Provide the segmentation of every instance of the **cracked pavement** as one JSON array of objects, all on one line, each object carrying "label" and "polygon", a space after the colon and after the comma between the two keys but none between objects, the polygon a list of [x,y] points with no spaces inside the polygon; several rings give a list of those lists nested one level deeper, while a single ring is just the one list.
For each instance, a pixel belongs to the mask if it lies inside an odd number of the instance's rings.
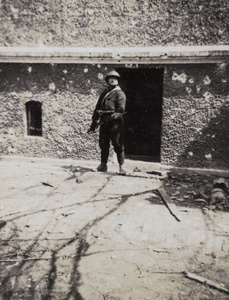
[{"label": "cracked pavement", "polygon": [[0,229],[0,293],[1,299],[59,299],[63,300],[82,299],[88,300],[119,299],[123,300],[130,299],[229,299],[229,295],[208,286],[186,278],[183,272],[191,272],[212,280],[229,288],[229,267],[228,258],[229,242],[228,238],[229,222],[228,213],[180,205],[177,209],[181,222],[177,221],[171,214],[155,192],[161,184],[160,176],[138,173],[133,174],[133,166],[128,165],[129,176],[120,176],[114,171],[103,173],[93,172],[92,168],[96,167],[97,163],[79,162],[74,163],[29,159],[1,159],[0,164],[1,185],[0,208],[0,221],[7,221]]}]

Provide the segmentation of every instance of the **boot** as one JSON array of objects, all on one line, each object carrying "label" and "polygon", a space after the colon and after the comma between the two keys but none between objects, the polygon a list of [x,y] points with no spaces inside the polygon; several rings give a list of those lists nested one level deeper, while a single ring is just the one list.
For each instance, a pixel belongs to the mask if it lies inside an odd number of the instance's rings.
[{"label": "boot", "polygon": [[106,172],[107,170],[107,164],[106,163],[102,163],[97,167],[97,171],[102,172]]},{"label": "boot", "polygon": [[122,168],[122,165],[119,165],[119,174],[122,175],[126,175],[126,171]]}]

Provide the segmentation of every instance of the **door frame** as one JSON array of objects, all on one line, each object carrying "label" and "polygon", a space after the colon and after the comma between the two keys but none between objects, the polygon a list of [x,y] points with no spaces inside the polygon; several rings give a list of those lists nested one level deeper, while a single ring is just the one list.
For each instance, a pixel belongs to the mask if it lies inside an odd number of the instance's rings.
[{"label": "door frame", "polygon": [[[152,74],[152,79],[153,77],[155,87],[150,87],[151,91],[156,88],[159,94],[158,98],[157,103],[158,108],[157,108],[160,115],[158,119],[157,125],[159,126],[158,133],[161,137],[157,137],[156,155],[148,155],[132,153],[126,153],[125,155],[127,159],[134,160],[146,161],[155,162],[160,162],[161,150],[161,142],[162,120],[162,116],[163,94],[164,72],[164,66],[153,66],[147,67],[143,65],[138,68],[119,67],[115,68],[119,73],[121,77],[121,86],[126,94],[127,96],[127,102],[128,100],[128,88],[128,84],[130,86],[130,82],[128,83],[128,76],[139,73],[143,74],[146,73],[149,79],[149,74]],[[125,133],[127,133],[127,128],[125,125]],[[125,141],[125,146],[129,142]],[[128,110],[126,115],[128,115]],[[152,144],[152,140],[150,144],[148,145]],[[151,99],[154,101],[154,98]],[[127,103],[130,104],[130,102]],[[152,116],[153,118],[153,113]],[[128,123],[127,124],[128,127]]]}]

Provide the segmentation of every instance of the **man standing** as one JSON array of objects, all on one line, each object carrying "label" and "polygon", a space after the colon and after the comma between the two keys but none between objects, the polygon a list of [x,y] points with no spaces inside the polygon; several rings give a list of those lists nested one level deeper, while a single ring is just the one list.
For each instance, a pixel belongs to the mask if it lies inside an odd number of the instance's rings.
[{"label": "man standing", "polygon": [[119,85],[120,77],[119,73],[115,71],[110,71],[107,75],[105,79],[108,84],[108,87],[102,93],[99,98],[94,111],[92,118],[92,122],[88,132],[94,132],[98,124],[100,124],[99,139],[99,144],[101,151],[101,162],[97,169],[98,171],[103,172],[107,172],[107,163],[109,155],[110,141],[111,141],[115,151],[117,155],[117,159],[119,164],[119,174],[125,175],[126,173],[121,166],[123,166],[125,157],[124,152],[124,121],[122,115],[124,113],[126,104],[126,97],[124,93],[121,89]]}]

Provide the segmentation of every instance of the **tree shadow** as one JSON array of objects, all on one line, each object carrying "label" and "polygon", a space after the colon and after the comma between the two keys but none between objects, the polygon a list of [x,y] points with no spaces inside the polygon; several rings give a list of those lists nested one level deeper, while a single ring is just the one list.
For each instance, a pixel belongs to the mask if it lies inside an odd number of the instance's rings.
[{"label": "tree shadow", "polygon": [[[89,230],[94,226],[118,210],[132,196],[148,193],[150,191],[144,191],[139,193],[123,195],[120,201],[120,197],[116,200],[115,204],[106,212],[86,223],[81,229],[76,228],[77,233],[73,237],[63,241],[59,240],[54,249],[50,250],[49,247],[45,248],[35,260],[33,256],[37,247],[42,243],[40,239],[46,232],[47,227],[52,220],[58,208],[50,209],[52,211],[52,215],[48,218],[46,223],[37,235],[27,247],[20,253],[20,258],[16,255],[15,257],[1,262],[1,269],[5,272],[1,272],[0,283],[0,294],[3,300],[8,300],[16,297],[24,299],[33,299],[38,292],[37,287],[41,285],[42,289],[39,296],[44,300],[55,299],[60,299],[58,293],[55,289],[58,278],[58,271],[59,267],[58,262],[62,259],[61,254],[62,249],[74,246],[75,250],[71,266],[71,270],[69,270],[70,277],[67,284],[68,291],[61,295],[61,299],[67,300],[72,299],[82,300],[83,296],[79,293],[79,288],[82,283],[79,268],[79,263],[82,257],[85,256],[90,246],[86,239]],[[46,260],[49,262],[47,267],[48,269],[42,277],[36,281],[32,280],[29,288],[25,285],[25,280],[29,277],[33,276],[33,270],[36,270],[36,263],[41,261]],[[6,253],[6,247],[12,245],[10,244],[17,245],[20,250],[25,246],[25,240],[15,239],[14,235],[9,238],[7,243],[2,251]],[[108,176],[107,182],[93,195],[86,201],[77,205],[83,205],[97,201],[96,198],[107,185],[112,177],[113,176]],[[6,223],[11,223],[19,219],[29,215],[42,214],[44,210],[37,210],[37,211],[15,216],[10,220]],[[51,256],[48,260],[44,258],[44,254],[50,255],[51,250]],[[21,283],[23,280],[23,286]]]},{"label": "tree shadow", "polygon": [[[38,245],[41,245],[42,241],[40,239],[45,232],[49,224],[52,220],[56,212],[60,209],[65,208],[65,206],[58,207],[50,209],[52,215],[47,219],[46,223],[31,243],[21,253],[20,257],[15,256],[15,260],[1,263],[0,268],[2,270],[0,278],[0,294],[3,300],[15,299],[15,297],[21,298],[27,300],[35,299],[39,290],[40,292],[40,299],[44,300],[59,299],[67,300],[72,299],[83,300],[84,298],[80,293],[79,289],[82,284],[82,277],[79,269],[79,265],[82,258],[86,256],[90,246],[87,240],[88,232],[101,221],[114,213],[133,196],[139,196],[151,194],[147,199],[152,204],[157,204],[164,205],[156,189],[140,191],[139,192],[122,195],[113,199],[115,201],[112,206],[108,211],[101,213],[98,217],[93,217],[88,221],[79,227],[75,228],[75,234],[70,238],[63,240],[59,239],[51,250],[52,243],[42,245],[44,247],[38,256],[36,256],[37,260],[33,260],[33,256]],[[176,175],[171,174],[162,182],[170,197],[175,192],[180,185],[180,192],[184,192],[185,189],[191,188],[197,183],[204,182],[207,176],[193,175],[184,176],[184,174]],[[68,271],[69,275],[67,287],[67,291],[61,294],[56,290],[60,277],[59,273],[61,268],[59,263],[63,261],[63,255],[61,251],[66,248],[71,254],[71,263]],[[40,262],[45,259],[48,262],[46,268],[42,269],[44,275],[36,280],[32,280],[28,289],[25,285],[21,285],[21,278],[30,278],[37,268],[37,262]],[[85,202],[72,204],[78,207],[101,200],[97,200],[97,198],[104,188],[105,189],[114,175],[108,175],[106,182],[92,195]],[[13,234],[5,246],[4,252],[6,248],[16,244],[19,248],[23,248],[23,240],[16,241]],[[6,222],[11,222],[30,215],[43,214],[43,209],[14,217]],[[174,200],[176,204],[186,208],[188,204],[188,199],[184,198],[184,202]],[[195,203],[191,204],[197,208],[203,208]],[[60,224],[64,226],[65,220],[63,217]],[[82,174],[89,171],[87,169],[83,169]],[[208,180],[212,181],[214,177],[209,177]],[[171,182],[169,187],[166,179]],[[44,254],[50,255],[46,259]],[[51,242],[46,238],[47,243]],[[41,288],[37,289],[39,285]]]},{"label": "tree shadow", "polygon": [[68,166],[63,166],[61,167],[65,170],[67,170],[73,174],[66,179],[67,180],[75,179],[76,178],[76,174],[77,172],[77,176],[83,176],[85,173],[90,172],[95,172],[95,170],[91,168],[79,166],[75,166],[72,165]]}]

